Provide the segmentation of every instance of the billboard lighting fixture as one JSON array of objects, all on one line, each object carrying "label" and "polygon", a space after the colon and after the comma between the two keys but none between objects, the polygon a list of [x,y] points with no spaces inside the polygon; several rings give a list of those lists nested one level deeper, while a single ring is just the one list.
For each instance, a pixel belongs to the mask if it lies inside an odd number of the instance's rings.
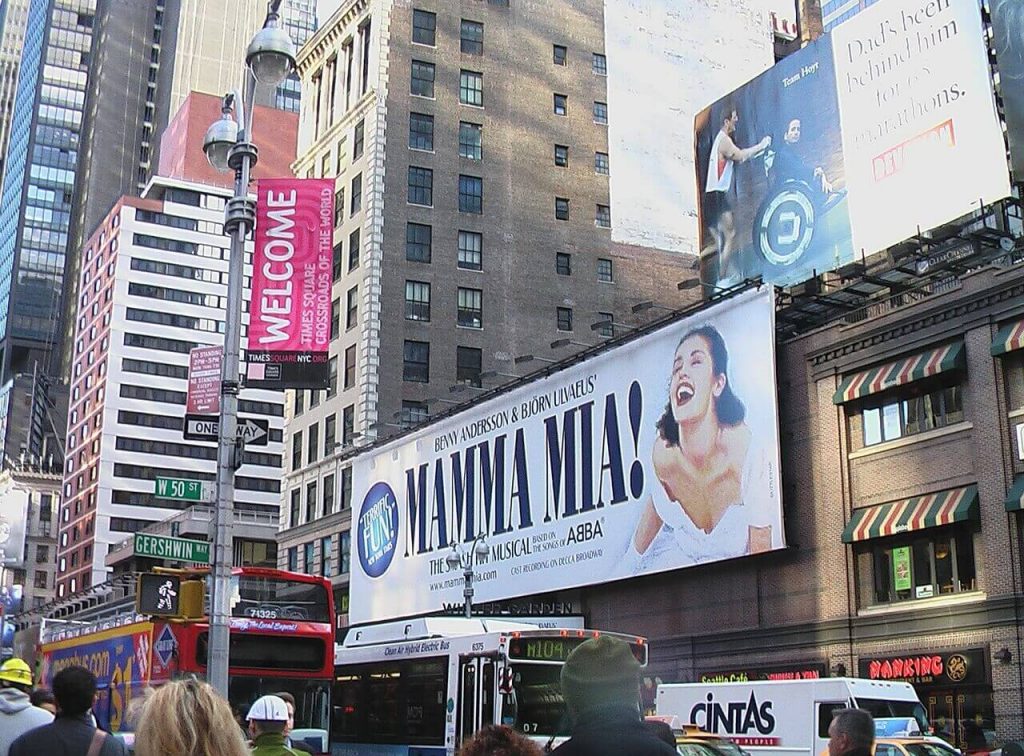
[{"label": "billboard lighting fixture", "polygon": [[482,387],[475,386],[467,382],[459,382],[449,387],[449,393],[458,393],[468,389],[482,392],[487,390]]},{"label": "billboard lighting fixture", "polygon": [[552,341],[550,344],[550,349],[558,349],[569,345],[587,348],[593,348],[595,345],[583,342],[576,341],[568,338],[563,338]]},{"label": "billboard lighting fixture", "polygon": [[424,403],[428,405],[436,403],[441,403],[454,405],[458,405],[463,404],[463,402],[449,399],[441,397],[430,397],[426,399],[425,398]]},{"label": "billboard lighting fixture", "polygon": [[652,301],[643,301],[632,306],[631,310],[633,314],[639,314],[648,310],[654,309],[672,313],[675,309],[658,304]]},{"label": "billboard lighting fixture", "polygon": [[498,377],[502,377],[512,379],[517,379],[522,377],[520,375],[493,370],[494,371],[485,371],[480,374],[480,379],[488,379]]},{"label": "billboard lighting fixture", "polygon": [[590,325],[590,330],[595,332],[605,330],[609,328],[623,328],[632,331],[642,330],[638,327],[619,323],[612,320],[600,320]]},{"label": "billboard lighting fixture", "polygon": [[556,360],[540,357],[530,354],[521,355],[514,358],[514,364],[519,365],[534,361],[544,362],[550,364],[557,364]]}]

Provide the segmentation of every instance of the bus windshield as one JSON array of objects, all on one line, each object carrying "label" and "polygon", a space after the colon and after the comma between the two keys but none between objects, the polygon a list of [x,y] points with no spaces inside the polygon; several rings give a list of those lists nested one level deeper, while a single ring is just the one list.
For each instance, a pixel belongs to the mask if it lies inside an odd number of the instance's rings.
[{"label": "bus windshield", "polygon": [[298,678],[257,677],[234,675],[230,678],[229,689],[229,701],[234,711],[241,714],[243,720],[253,702],[262,695],[275,694],[283,692],[291,693],[295,700],[295,729],[310,728],[328,730],[329,714],[329,681]]},{"label": "bus windshield", "polygon": [[542,735],[568,734],[568,725],[564,700],[561,693],[560,680],[561,664],[548,664],[517,663],[513,667],[513,691],[504,697],[502,721],[520,731],[531,736]]},{"label": "bus windshield", "polygon": [[232,596],[232,616],[259,619],[291,620],[323,623],[330,622],[330,597],[325,587],[321,584],[257,575],[243,575],[234,575],[231,580]]}]

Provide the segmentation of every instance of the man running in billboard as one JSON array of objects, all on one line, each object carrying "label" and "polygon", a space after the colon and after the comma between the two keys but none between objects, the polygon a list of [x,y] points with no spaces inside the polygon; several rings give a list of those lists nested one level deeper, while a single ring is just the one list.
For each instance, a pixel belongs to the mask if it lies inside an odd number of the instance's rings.
[{"label": "man running in billboard", "polygon": [[772,498],[771,467],[766,451],[758,444],[745,420],[746,408],[729,383],[727,343],[714,325],[706,325],[690,330],[678,344],[673,360],[668,403],[659,421],[652,454],[653,468],[659,482],[655,483],[627,550],[636,571],[655,538],[667,525],[674,539],[672,558],[689,564],[730,558],[770,550],[780,534],[772,532],[778,509]]},{"label": "man running in billboard", "polygon": [[733,187],[734,168],[736,163],[743,163],[763,153],[771,144],[771,136],[766,136],[754,146],[740,149],[733,140],[739,120],[737,108],[727,103],[724,110],[720,129],[716,135],[710,153],[703,209],[706,224],[715,239],[718,253],[718,282],[741,273],[734,261],[734,253],[736,242],[736,233],[734,213],[727,196]]}]

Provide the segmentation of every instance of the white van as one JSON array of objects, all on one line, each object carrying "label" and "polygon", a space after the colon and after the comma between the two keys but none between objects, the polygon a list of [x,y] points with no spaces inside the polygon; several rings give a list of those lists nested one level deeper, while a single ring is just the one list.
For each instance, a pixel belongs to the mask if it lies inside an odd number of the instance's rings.
[{"label": "white van", "polygon": [[774,756],[817,756],[827,747],[829,726],[835,710],[850,707],[866,709],[876,718],[911,717],[919,723],[922,732],[929,732],[927,713],[910,683],[875,681],[851,678],[822,678],[811,680],[660,684],[656,696],[656,713],[662,716],[674,715],[707,731],[728,736],[747,751]]}]

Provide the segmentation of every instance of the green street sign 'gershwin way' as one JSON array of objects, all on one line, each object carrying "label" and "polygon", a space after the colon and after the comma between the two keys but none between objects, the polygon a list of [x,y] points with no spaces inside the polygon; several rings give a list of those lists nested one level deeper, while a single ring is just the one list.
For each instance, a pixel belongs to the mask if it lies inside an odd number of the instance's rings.
[{"label": "green street sign 'gershwin way'", "polygon": [[206,564],[210,563],[210,543],[174,537],[139,534],[134,535],[134,550],[136,556]]}]

